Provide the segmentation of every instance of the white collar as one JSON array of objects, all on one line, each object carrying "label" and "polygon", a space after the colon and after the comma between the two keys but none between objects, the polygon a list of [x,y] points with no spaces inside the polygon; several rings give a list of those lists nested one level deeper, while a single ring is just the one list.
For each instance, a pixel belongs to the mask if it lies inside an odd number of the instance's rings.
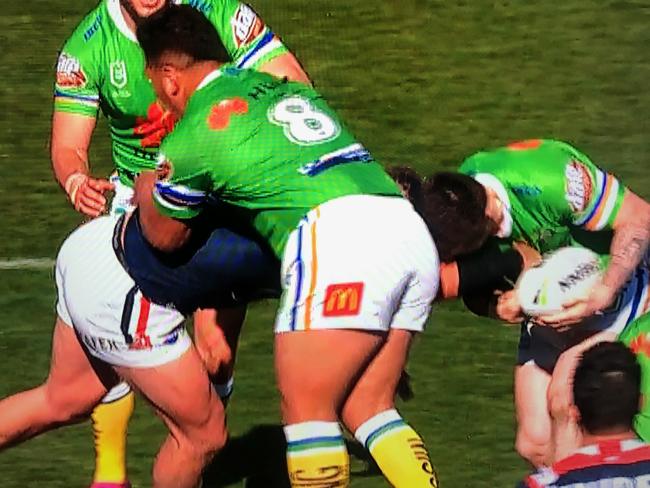
[{"label": "white collar", "polygon": [[503,219],[498,230],[497,237],[502,238],[507,238],[512,234],[513,220],[511,209],[511,203],[505,187],[500,180],[493,175],[488,173],[478,173],[473,176],[476,181],[477,181],[485,187],[492,189],[497,195],[503,206]]},{"label": "white collar", "polygon": [[121,9],[119,0],[107,0],[107,7],[109,15],[120,32],[130,40],[137,43],[137,39],[135,34],[128,26],[125,19]]},{"label": "white collar", "polygon": [[207,74],[199,84],[196,89],[196,90],[200,90],[211,82],[216,79],[222,75],[221,69],[219,68],[218,68]]}]

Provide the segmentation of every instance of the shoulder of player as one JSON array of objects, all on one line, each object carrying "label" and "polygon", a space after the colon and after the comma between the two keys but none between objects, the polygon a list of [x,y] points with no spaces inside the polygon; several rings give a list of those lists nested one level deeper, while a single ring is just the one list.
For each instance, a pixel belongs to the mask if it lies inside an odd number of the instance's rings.
[{"label": "shoulder of player", "polygon": [[73,50],[77,54],[97,48],[101,47],[103,44],[100,33],[104,30],[109,16],[105,1],[102,1],[99,5],[88,13],[77,25],[70,36],[67,39],[62,50]]}]

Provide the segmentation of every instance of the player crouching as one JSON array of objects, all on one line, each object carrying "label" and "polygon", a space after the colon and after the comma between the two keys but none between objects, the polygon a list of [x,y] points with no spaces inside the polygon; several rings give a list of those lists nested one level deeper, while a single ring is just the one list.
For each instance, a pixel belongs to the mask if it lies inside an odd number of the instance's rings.
[{"label": "player crouching", "polygon": [[141,292],[121,265],[111,244],[116,222],[114,218],[101,218],[80,227],[67,238],[59,252],[56,265],[56,282],[58,291],[57,314],[53,337],[50,373],[45,383],[36,388],[13,395],[0,401],[0,450],[57,427],[84,420],[112,387],[124,379],[144,395],[167,426],[169,434],[160,449],[153,468],[153,487],[197,487],[202,470],[226,440],[224,408],[210,383],[207,372],[183,325],[184,316],[176,310],[151,303]]}]

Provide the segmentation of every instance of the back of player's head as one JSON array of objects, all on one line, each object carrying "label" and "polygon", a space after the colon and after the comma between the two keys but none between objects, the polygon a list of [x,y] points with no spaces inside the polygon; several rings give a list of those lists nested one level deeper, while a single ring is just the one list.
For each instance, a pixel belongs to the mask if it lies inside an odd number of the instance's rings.
[{"label": "back of player's head", "polygon": [[392,166],[387,168],[387,172],[399,186],[405,198],[409,200],[418,211],[422,205],[422,190],[423,178],[412,168],[408,166]]},{"label": "back of player's head", "polygon": [[602,342],[585,351],[576,369],[573,386],[574,402],[580,414],[580,423],[585,431],[593,435],[623,432],[632,429],[634,417],[639,410],[641,373],[640,367],[633,352],[620,342]]},{"label": "back of player's head", "polygon": [[494,225],[486,215],[487,193],[482,185],[469,176],[453,172],[438,172],[427,178],[423,186],[423,203],[421,213],[429,228],[436,245],[441,261],[446,262],[454,260],[457,256],[469,253],[481,247],[493,231]]},{"label": "back of player's head", "polygon": [[215,61],[223,64],[232,61],[216,29],[202,13],[188,5],[171,5],[155,13],[141,22],[137,28],[137,38],[145,54],[146,61],[148,66],[154,66],[163,64],[171,59],[184,59],[186,64],[190,65],[196,62]]}]

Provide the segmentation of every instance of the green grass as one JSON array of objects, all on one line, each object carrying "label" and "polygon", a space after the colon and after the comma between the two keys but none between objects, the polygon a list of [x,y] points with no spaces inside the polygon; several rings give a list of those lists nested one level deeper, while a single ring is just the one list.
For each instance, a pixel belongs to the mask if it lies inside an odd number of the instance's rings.
[{"label": "green grass", "polygon": [[[650,6],[639,0],[566,0],[562,2],[403,0],[348,1],[252,0],[263,17],[299,56],[318,86],[364,143],[384,162],[410,164],[423,171],[452,167],[475,150],[522,138],[553,137],[570,141],[624,179],[635,191],[650,197],[648,172],[650,92],[647,88]],[[414,349],[410,367],[417,398],[402,406],[403,413],[425,437],[445,488],[512,486],[527,470],[513,450],[512,368],[518,331],[474,318],[456,304],[437,306],[427,330]],[[4,115],[0,119],[0,202],[3,235],[0,241],[0,258],[54,257],[59,244],[80,219],[68,206],[52,178],[47,147],[49,132],[53,71],[57,50],[81,16],[92,7],[93,1],[30,0],[24,4],[6,1],[0,21],[0,98]],[[50,271],[0,271],[0,396],[37,384],[47,373],[55,293]],[[84,486],[93,468],[90,429],[86,424],[52,433],[0,455],[1,482],[6,488]],[[278,401],[272,373],[272,302],[255,305],[243,336],[237,375],[237,390],[228,411],[233,436],[247,434],[257,424],[278,424]],[[139,403],[129,436],[129,466],[135,487],[148,486],[152,458],[164,431],[146,407]],[[101,123],[92,148],[92,165],[98,174],[109,172],[110,156],[105,124]],[[378,475],[363,476],[364,464],[355,460],[353,488],[386,486]],[[253,466],[262,460],[254,457],[245,461]]]}]

